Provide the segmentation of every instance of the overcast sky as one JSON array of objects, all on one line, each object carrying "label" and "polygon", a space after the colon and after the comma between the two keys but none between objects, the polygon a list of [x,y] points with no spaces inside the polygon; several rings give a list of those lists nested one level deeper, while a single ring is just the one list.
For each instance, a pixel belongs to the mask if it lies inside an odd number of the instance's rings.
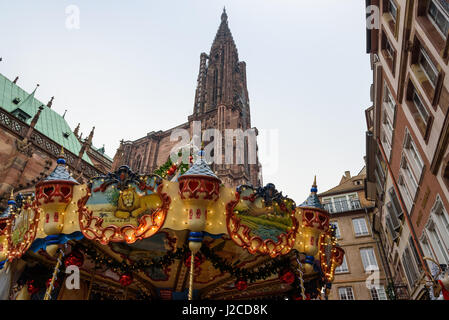
[{"label": "overcast sky", "polygon": [[[107,154],[113,157],[121,139],[130,140],[141,138],[151,131],[164,130],[185,122],[192,111],[201,51],[208,53],[219,25],[222,8],[226,6],[230,28],[237,46],[240,60],[246,62],[252,125],[261,130],[279,130],[279,167],[264,174],[264,184],[271,182],[299,204],[308,196],[315,173],[320,193],[336,185],[346,169],[355,175],[364,165],[366,125],[363,111],[370,106],[369,91],[372,79],[368,56],[365,52],[365,14],[364,1],[356,0],[236,0],[104,1],[72,0],[12,1],[0,0],[0,72],[12,80],[19,75],[18,85],[30,92],[40,83],[36,97],[45,103],[55,95],[53,108],[61,114],[67,109],[66,119],[73,129],[80,122],[85,137],[95,125],[94,145],[100,147],[104,144]],[[66,29],[66,8],[74,4],[80,9],[80,29]],[[261,162],[270,160],[261,153]]]}]

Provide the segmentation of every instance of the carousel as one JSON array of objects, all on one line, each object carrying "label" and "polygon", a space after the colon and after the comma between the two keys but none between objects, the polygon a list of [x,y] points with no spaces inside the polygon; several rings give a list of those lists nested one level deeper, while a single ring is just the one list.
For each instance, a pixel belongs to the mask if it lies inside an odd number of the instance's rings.
[{"label": "carousel", "polygon": [[261,187],[242,185],[233,189],[224,186],[205,161],[202,150],[183,163],[181,156],[178,162],[169,161],[151,174],[137,174],[124,165],[115,172],[96,177],[84,184],[79,183],[70,174],[62,151],[52,174],[36,184],[34,192],[11,194],[8,206],[0,220],[0,284],[7,298],[13,300],[65,300],[69,299],[90,300],[126,300],[269,299],[290,299],[294,300],[327,299],[336,267],[342,264],[344,252],[336,242],[335,231],[329,223],[329,214],[322,206],[317,196],[317,188],[315,180],[309,197],[300,205],[284,195],[272,184]]}]

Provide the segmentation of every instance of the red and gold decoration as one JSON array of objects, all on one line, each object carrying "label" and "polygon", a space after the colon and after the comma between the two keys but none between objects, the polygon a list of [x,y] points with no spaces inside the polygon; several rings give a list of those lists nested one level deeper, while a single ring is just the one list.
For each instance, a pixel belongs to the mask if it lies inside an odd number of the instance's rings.
[{"label": "red and gold decoration", "polygon": [[315,259],[319,259],[319,249],[321,236],[325,234],[329,228],[329,214],[321,204],[317,196],[317,192],[316,177],[311,189],[311,194],[306,200],[306,201],[296,208],[296,216],[300,222],[300,226],[298,234],[298,238],[294,246],[297,251],[305,255],[304,268],[304,272],[308,274],[315,272],[314,267]]},{"label": "red and gold decoration", "polygon": [[263,254],[268,255],[273,258],[279,255],[285,255],[291,250],[294,244],[296,236],[298,224],[294,212],[294,201],[284,196],[276,190],[274,184],[268,184],[267,186],[256,189],[250,186],[240,186],[236,191],[237,200],[227,203],[227,222],[228,232],[232,240],[238,245],[245,248],[252,254]]},{"label": "red and gold decoration", "polygon": [[248,284],[246,280],[242,279],[240,279],[236,281],[235,286],[237,290],[242,291],[247,289],[248,288]]},{"label": "red and gold decoration", "polygon": [[87,185],[87,195],[79,201],[79,222],[80,228],[86,238],[93,240],[98,240],[102,245],[111,242],[123,242],[130,243],[150,237],[159,231],[164,223],[171,200],[169,196],[163,192],[163,181],[161,177],[154,175],[140,176],[130,171],[128,167],[123,166],[116,172],[108,175],[95,178]]},{"label": "red and gold decoration", "polygon": [[129,286],[133,282],[133,278],[132,274],[128,273],[124,274],[122,274],[119,281],[122,286],[125,287]]},{"label": "red and gold decoration", "polygon": [[[101,273],[100,279],[108,277],[119,283],[123,289],[121,298],[126,298],[143,288],[142,278],[160,288],[176,287],[179,292],[186,283],[187,299],[194,299],[195,289],[214,288],[210,284],[230,277],[227,282],[230,290],[245,297],[255,282],[269,279],[286,288],[302,299],[315,298],[321,289],[330,287],[336,267],[342,263],[344,252],[338,245],[329,224],[329,215],[318,200],[315,180],[309,198],[300,206],[277,190],[273,184],[257,188],[247,185],[240,186],[236,189],[225,187],[205,161],[203,149],[193,164],[173,163],[170,159],[153,174],[141,175],[133,172],[125,165],[114,172],[93,178],[86,184],[80,184],[70,175],[62,153],[52,174],[36,185],[36,199],[28,198],[17,201],[11,197],[8,214],[0,220],[0,264],[21,257],[31,245],[34,252],[44,248],[56,265],[39,287],[46,288],[45,300],[57,295],[58,274],[65,268],[73,266],[91,269],[91,282],[88,296],[98,294],[96,271]],[[26,298],[40,290],[33,282],[29,282],[25,291],[21,291],[20,298]],[[177,284],[173,284],[174,272],[179,272],[182,277]],[[71,249],[64,258],[67,247],[61,247],[70,240]],[[164,297],[172,294],[165,289]],[[167,232],[172,234],[168,243]],[[54,255],[59,247],[59,256]]]},{"label": "red and gold decoration", "polygon": [[65,260],[64,261],[64,265],[67,267],[73,265],[79,267],[80,267],[83,265],[84,261],[84,256],[80,251],[76,250],[72,250],[72,252],[66,256]]},{"label": "red and gold decoration", "polygon": [[279,274],[279,278],[281,282],[288,284],[292,284],[295,280],[295,275],[292,271],[288,270],[286,270]]},{"label": "red and gold decoration", "polygon": [[39,212],[35,202],[32,200],[31,196],[24,198],[23,196],[19,195],[15,198],[12,191],[8,203],[8,207],[6,211],[7,217],[1,219],[2,229],[0,232],[0,255],[2,259],[8,259],[9,263],[15,259],[20,258],[30,247],[36,236],[39,219]]}]

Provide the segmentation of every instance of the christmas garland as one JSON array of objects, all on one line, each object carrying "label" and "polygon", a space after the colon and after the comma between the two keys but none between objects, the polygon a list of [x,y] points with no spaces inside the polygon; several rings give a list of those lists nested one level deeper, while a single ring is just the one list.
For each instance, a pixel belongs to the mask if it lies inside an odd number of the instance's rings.
[{"label": "christmas garland", "polygon": [[242,269],[234,266],[217,255],[207,246],[203,245],[201,248],[201,253],[211,262],[214,267],[219,270],[223,273],[228,273],[232,276],[238,279],[244,279],[252,283],[258,280],[264,280],[268,278],[274,274],[278,274],[284,270],[290,269],[290,258],[288,257],[275,258],[263,266],[259,267],[255,270]]},{"label": "christmas garland", "polygon": [[[147,260],[141,260],[133,262],[131,264],[120,262],[112,258],[99,253],[91,244],[83,245],[78,243],[74,247],[72,251],[83,251],[95,264],[95,269],[99,269],[102,267],[106,267],[119,274],[129,274],[133,272],[143,271],[149,268],[164,268],[169,266],[173,263],[175,259],[183,259],[185,260],[190,258],[190,250],[187,244],[175,251],[170,251],[164,256]],[[237,267],[233,265],[213,252],[209,247],[203,245],[200,251],[204,258],[210,261],[214,268],[224,273],[228,273],[233,277],[240,279],[244,279],[252,283],[258,280],[264,280],[275,274],[280,273],[291,268],[290,258],[285,256],[276,258],[263,265],[256,268],[256,270],[250,270]]]},{"label": "christmas garland", "polygon": [[[173,163],[170,157],[169,157],[167,161],[152,173],[158,175],[165,179],[166,178],[171,178],[179,169],[181,174],[184,174],[189,168],[189,163],[186,163],[182,162],[178,165]],[[182,157],[182,152],[178,152],[178,157]]]}]

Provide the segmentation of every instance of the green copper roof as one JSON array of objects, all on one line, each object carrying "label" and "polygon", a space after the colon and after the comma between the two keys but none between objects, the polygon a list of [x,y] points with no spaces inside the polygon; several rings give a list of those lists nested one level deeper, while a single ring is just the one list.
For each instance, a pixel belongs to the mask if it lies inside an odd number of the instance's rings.
[{"label": "green copper roof", "polygon": [[[39,106],[43,105],[45,106],[35,127],[35,129],[62,146],[77,156],[81,148],[81,144],[75,136],[72,130],[64,118],[59,114],[35,98],[33,94],[29,94],[4,76],[5,75],[0,74],[0,107],[1,107],[10,113],[18,108],[32,117],[26,120],[27,125],[31,123],[32,118],[37,113]],[[91,164],[93,164],[85,152],[82,159]],[[21,103],[17,104],[13,103],[14,98],[20,98]],[[64,133],[69,133],[68,138],[64,137]]]}]

